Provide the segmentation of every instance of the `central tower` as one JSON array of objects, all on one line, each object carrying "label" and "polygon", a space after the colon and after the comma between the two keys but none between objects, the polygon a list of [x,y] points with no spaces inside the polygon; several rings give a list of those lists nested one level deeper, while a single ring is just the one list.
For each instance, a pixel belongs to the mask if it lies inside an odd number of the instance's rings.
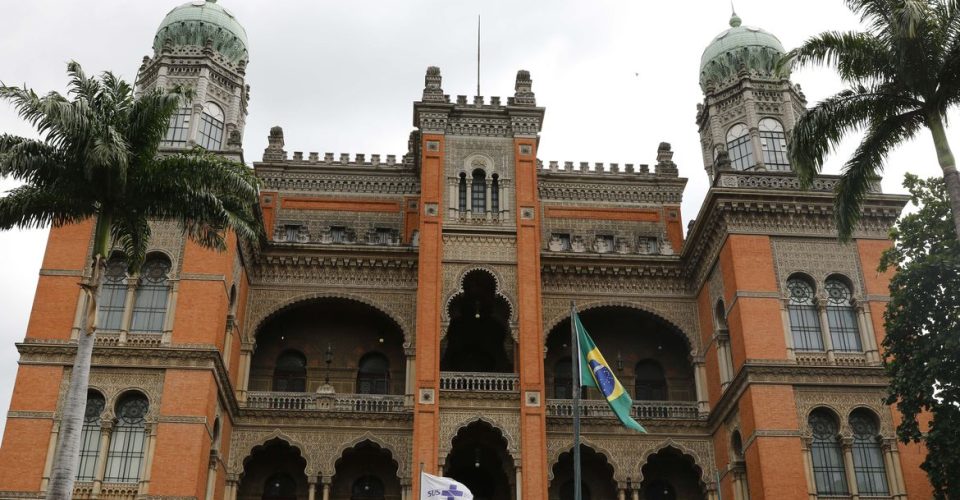
[{"label": "central tower", "polygon": [[[450,442],[435,442],[435,437],[452,435],[443,429],[472,419],[501,430],[506,449],[499,453],[501,462],[513,462],[513,476],[504,478],[520,497],[535,498],[547,489],[546,478],[542,312],[539,272],[540,226],[536,150],[545,109],[537,107],[529,72],[518,71],[514,95],[503,104],[498,96],[485,103],[483,97],[458,96],[455,103],[443,93],[439,68],[428,67],[422,99],[414,104],[415,141],[421,180],[419,269],[417,298],[416,387],[414,463],[423,463],[427,471],[455,475],[463,459],[480,465],[482,456],[499,454],[479,446],[468,452],[457,448],[478,439],[469,427],[459,434]],[[478,408],[478,400],[462,396],[476,384],[500,384],[517,398],[498,400],[495,407]]]}]

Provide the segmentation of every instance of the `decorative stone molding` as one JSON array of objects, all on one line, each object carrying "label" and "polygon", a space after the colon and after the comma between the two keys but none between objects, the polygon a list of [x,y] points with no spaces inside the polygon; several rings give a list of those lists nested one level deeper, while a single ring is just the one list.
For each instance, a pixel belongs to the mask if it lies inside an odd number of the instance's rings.
[{"label": "decorative stone molding", "polygon": [[[115,409],[120,397],[125,394],[132,391],[140,392],[146,396],[149,404],[146,420],[150,422],[156,422],[159,416],[164,377],[164,370],[103,368],[95,367],[90,370],[89,383],[89,389],[97,390],[105,399],[104,418],[113,419]],[[72,369],[67,368],[61,381],[57,407],[54,415],[56,419],[61,418]]]},{"label": "decorative stone molding", "polygon": [[878,417],[880,424],[880,435],[886,439],[895,439],[895,426],[892,419],[891,407],[883,403],[886,393],[885,388],[857,387],[795,387],[796,404],[801,430],[801,435],[807,438],[812,438],[812,434],[807,424],[807,419],[811,411],[816,408],[824,407],[829,409],[838,416],[840,435],[845,436],[853,435],[848,420],[850,413],[857,408],[866,408]]},{"label": "decorative stone molding", "polygon": [[515,264],[517,256],[516,237],[510,236],[479,234],[468,235],[464,234],[443,234],[443,258],[445,262],[474,262]]},{"label": "decorative stone molding", "polygon": [[775,237],[770,240],[777,279],[783,297],[789,297],[786,282],[793,273],[800,273],[810,276],[814,281],[817,288],[817,294],[823,296],[823,282],[831,275],[838,274],[845,276],[852,282],[854,297],[859,298],[865,295],[862,267],[856,245],[839,243],[835,238],[797,238]]},{"label": "decorative stone molding", "polygon": [[484,422],[501,432],[507,444],[507,451],[513,459],[515,464],[520,464],[520,431],[519,414],[515,408],[493,409],[489,408],[483,411],[445,410],[440,412],[439,456],[445,459],[452,449],[454,439],[462,429],[476,422]]}]

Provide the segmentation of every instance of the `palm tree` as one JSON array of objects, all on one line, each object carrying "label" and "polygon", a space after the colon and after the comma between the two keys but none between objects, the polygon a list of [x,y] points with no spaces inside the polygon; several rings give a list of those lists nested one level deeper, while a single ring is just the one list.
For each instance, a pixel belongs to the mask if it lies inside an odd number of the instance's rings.
[{"label": "palm tree", "polygon": [[867,28],[864,32],[824,32],[809,39],[779,61],[781,68],[793,63],[800,65],[819,64],[835,67],[847,88],[819,103],[801,116],[792,133],[788,156],[804,184],[808,186],[821,169],[825,156],[850,132],[865,129],[865,135],[856,151],[843,167],[841,179],[836,189],[836,216],[841,239],[848,240],[859,218],[862,202],[870,184],[876,181],[882,171],[885,155],[899,144],[912,138],[926,127],[931,133],[950,198],[956,232],[960,236],[960,176],[945,133],[946,112],[960,101],[960,0],[845,0],[848,8],[860,15]]},{"label": "palm tree", "polygon": [[257,183],[251,169],[198,148],[181,154],[157,155],[171,116],[190,92],[156,90],[135,95],[132,86],[106,71],[99,78],[86,76],[77,62],[67,64],[70,79],[67,97],[53,91],[41,97],[28,88],[0,86],[0,98],[10,101],[21,117],[35,126],[42,138],[38,140],[4,134],[0,136],[0,175],[24,182],[0,199],[0,229],[65,225],[95,219],[95,225],[90,277],[81,285],[86,296],[86,312],[66,399],[47,498],[70,499],[78,466],[81,433],[95,332],[98,295],[108,252],[121,252],[133,273],[137,272],[144,259],[151,233],[149,220],[170,219],[178,221],[187,237],[205,247],[220,250],[226,249],[226,232],[232,230],[242,239],[256,244],[261,233],[256,213]]}]

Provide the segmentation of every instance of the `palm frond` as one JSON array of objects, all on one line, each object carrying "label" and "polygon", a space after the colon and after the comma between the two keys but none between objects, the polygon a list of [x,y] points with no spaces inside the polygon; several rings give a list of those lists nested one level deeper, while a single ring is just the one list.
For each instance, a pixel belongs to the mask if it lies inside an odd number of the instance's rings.
[{"label": "palm frond", "polygon": [[144,261],[149,244],[151,230],[147,219],[137,212],[127,212],[122,216],[114,218],[111,227],[111,238],[124,255],[131,274],[138,273]]},{"label": "palm frond", "polygon": [[37,228],[46,226],[51,224],[56,227],[66,224],[80,222],[92,216],[95,212],[94,207],[84,202],[65,186],[60,190],[43,189],[30,185],[24,185],[8,191],[4,197],[0,198],[0,229],[5,230],[13,228]]},{"label": "palm frond", "polygon": [[781,68],[789,64],[794,64],[798,67],[814,65],[826,65],[836,67],[842,79],[847,82],[855,84],[869,83],[870,80],[885,80],[892,76],[891,60],[888,47],[875,37],[869,34],[858,32],[825,32],[808,39],[800,47],[789,52],[777,65]]},{"label": "palm frond", "polygon": [[841,178],[835,189],[835,212],[840,238],[848,241],[860,217],[862,204],[871,184],[878,181],[883,170],[885,157],[895,146],[915,136],[925,123],[924,116],[919,109],[904,114],[892,116],[885,119],[872,121],[861,143],[853,155],[845,164],[842,170]]}]

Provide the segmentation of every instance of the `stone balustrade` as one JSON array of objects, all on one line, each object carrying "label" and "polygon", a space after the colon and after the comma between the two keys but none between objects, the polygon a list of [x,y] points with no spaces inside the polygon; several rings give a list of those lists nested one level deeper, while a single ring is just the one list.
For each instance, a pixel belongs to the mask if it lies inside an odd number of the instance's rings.
[{"label": "stone balustrade", "polygon": [[380,413],[392,413],[408,411],[404,395],[348,394],[325,394],[290,392],[248,392],[245,408],[252,409],[332,411],[343,412]]},{"label": "stone balustrade", "polygon": [[[696,401],[638,401],[633,403],[631,415],[640,421],[655,419],[672,419],[695,420],[701,418]],[[580,400],[580,417],[610,417],[614,416],[607,402],[603,400]],[[548,416],[557,417],[573,417],[573,399],[548,399],[546,406]]]},{"label": "stone balustrade", "polygon": [[449,372],[441,372],[440,383],[440,390],[445,391],[474,392],[518,392],[519,378],[517,374],[495,373]]}]

